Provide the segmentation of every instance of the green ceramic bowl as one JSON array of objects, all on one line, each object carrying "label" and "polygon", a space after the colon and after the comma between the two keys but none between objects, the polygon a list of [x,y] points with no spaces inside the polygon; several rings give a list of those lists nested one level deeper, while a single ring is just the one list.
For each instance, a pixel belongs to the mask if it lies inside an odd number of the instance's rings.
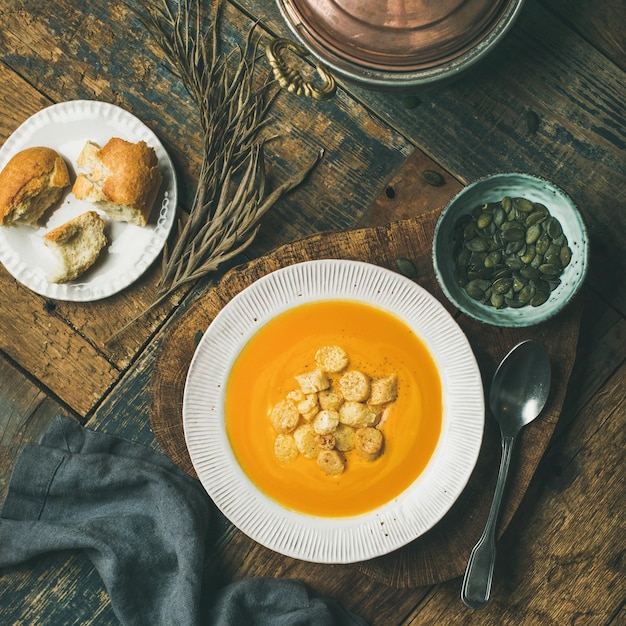
[{"label": "green ceramic bowl", "polygon": [[[562,310],[578,291],[583,283],[588,265],[588,240],[586,228],[576,205],[563,191],[547,180],[522,173],[500,173],[480,179],[467,186],[450,201],[443,211],[436,225],[433,244],[433,263],[436,276],[445,295],[462,312],[484,323],[505,327],[524,327],[540,323],[552,317]],[[559,220],[571,251],[571,260],[560,276],[560,284],[550,292],[548,299],[542,304],[532,306],[496,308],[473,299],[456,280],[454,252],[457,234],[456,224],[460,218],[486,203],[499,202],[506,196],[526,198],[532,202],[543,204],[554,218]]]}]

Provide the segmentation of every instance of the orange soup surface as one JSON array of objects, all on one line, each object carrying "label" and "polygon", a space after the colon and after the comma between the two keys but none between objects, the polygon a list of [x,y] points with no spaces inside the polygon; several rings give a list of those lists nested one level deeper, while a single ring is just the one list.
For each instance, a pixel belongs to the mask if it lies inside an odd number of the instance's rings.
[{"label": "orange soup surface", "polygon": [[[428,463],[436,447],[442,428],[442,393],[440,377],[429,349],[400,318],[376,307],[353,301],[331,300],[300,305],[278,316],[258,330],[236,359],[227,384],[225,402],[226,428],[235,456],[248,477],[266,495],[288,508],[311,515],[329,517],[352,516],[371,511],[398,496],[418,477]],[[373,377],[383,377],[395,373],[398,378],[398,396],[381,428],[385,441],[383,454],[373,462],[364,461],[353,451],[346,453],[346,470],[338,476],[329,476],[320,471],[315,461],[301,456],[291,463],[281,464],[274,455],[275,432],[269,420],[270,408],[290,391],[299,388],[294,376],[316,368],[314,357],[317,349],[325,345],[342,346],[350,356],[349,369],[359,369]]]}]

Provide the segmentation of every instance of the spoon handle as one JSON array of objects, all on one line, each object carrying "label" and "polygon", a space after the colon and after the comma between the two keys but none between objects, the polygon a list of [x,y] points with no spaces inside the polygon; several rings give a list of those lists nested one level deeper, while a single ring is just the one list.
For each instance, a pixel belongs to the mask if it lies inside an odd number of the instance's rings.
[{"label": "spoon handle", "polygon": [[502,454],[496,486],[486,525],[480,538],[471,552],[461,588],[461,599],[469,608],[476,609],[484,607],[487,603],[489,598],[493,575],[496,553],[495,532],[502,498],[510,464],[515,437],[502,435]]}]

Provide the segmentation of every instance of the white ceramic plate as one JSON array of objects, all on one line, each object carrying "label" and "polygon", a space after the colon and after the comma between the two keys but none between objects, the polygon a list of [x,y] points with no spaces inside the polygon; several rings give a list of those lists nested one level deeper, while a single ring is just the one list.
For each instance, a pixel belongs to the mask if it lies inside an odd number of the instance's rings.
[{"label": "white ceramic plate", "polygon": [[[322,260],[296,264],[267,275],[241,292],[220,311],[199,343],[187,376],[183,405],[183,422],[187,446],[195,469],[207,492],[230,521],[253,539],[276,552],[308,561],[327,563],[351,563],[383,555],[403,546],[432,528],[450,508],[465,487],[477,460],[484,428],[484,403],[481,376],[471,348],[461,329],[438,301],[416,283],[394,272],[366,263],[338,260]],[[328,299],[354,300],[380,307],[401,317],[429,348],[440,372],[444,407],[442,433],[430,463],[414,483],[398,497],[367,514],[337,518],[314,517],[289,510],[261,493],[239,467],[229,444],[223,415],[224,393],[231,366],[242,348],[257,330],[276,315],[301,304]]]},{"label": "white ceramic plate", "polygon": [[37,229],[27,226],[0,228],[0,261],[17,280],[35,292],[54,299],[77,301],[90,301],[107,297],[125,288],[137,279],[150,265],[162,250],[174,221],[177,202],[177,192],[175,174],[170,158],[156,135],[134,115],[114,105],[97,101],[70,101],[45,108],[26,120],[7,140],[0,150],[0,171],[4,168],[12,156],[23,149],[34,146],[46,146],[54,149],[66,160],[72,181],[76,174],[76,160],[87,140],[103,145],[113,136],[135,142],[143,140],[155,150],[164,179],[148,225],[144,227],[107,220],[106,233],[110,242],[106,252],[91,269],[76,281],[65,284],[48,283],[47,276],[54,258],[41,239],[44,233],[85,211],[95,209],[92,204],[77,199],[68,189],[60,204],[50,215],[47,222]]}]

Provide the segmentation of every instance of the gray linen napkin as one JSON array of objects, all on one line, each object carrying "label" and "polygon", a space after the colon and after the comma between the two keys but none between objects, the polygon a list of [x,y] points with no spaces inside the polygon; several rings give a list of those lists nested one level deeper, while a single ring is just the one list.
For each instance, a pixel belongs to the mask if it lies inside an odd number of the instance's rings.
[{"label": "gray linen napkin", "polygon": [[109,594],[114,612],[123,624],[161,626],[207,624],[213,626],[236,626],[240,624],[264,626],[361,626],[367,624],[329,599],[312,597],[306,588],[293,581],[260,578],[239,581],[213,593],[208,614],[203,615],[200,607],[205,540],[209,517],[209,499],[199,483],[184,473],[165,457],[149,449],[112,436],[86,429],[70,418],[57,417],[37,445],[26,445],[16,462],[0,517],[0,567],[15,565],[43,553],[72,549],[84,550],[99,573]]}]

